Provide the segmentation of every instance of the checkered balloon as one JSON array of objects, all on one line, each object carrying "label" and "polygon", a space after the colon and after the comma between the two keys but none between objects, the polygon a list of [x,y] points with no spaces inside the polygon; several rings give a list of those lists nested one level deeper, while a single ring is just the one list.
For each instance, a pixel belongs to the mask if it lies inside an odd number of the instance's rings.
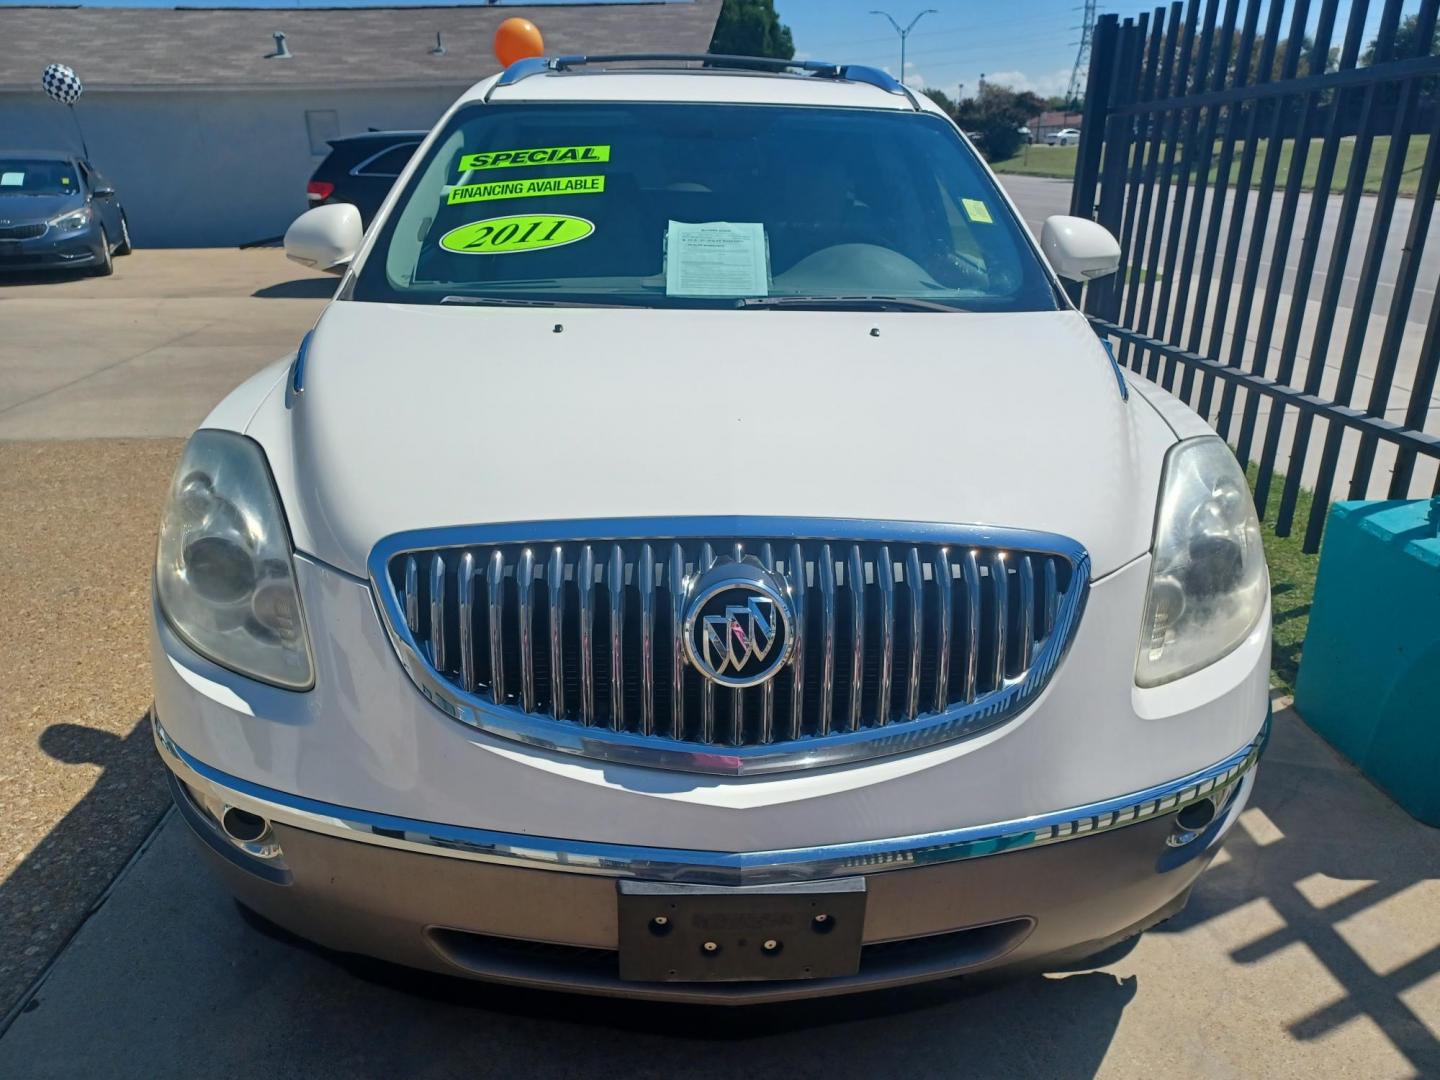
[{"label": "checkered balloon", "polygon": [[42,77],[42,86],[46,93],[53,99],[65,105],[73,105],[79,98],[83,90],[83,84],[74,70],[67,66],[57,63],[52,63],[45,68]]}]

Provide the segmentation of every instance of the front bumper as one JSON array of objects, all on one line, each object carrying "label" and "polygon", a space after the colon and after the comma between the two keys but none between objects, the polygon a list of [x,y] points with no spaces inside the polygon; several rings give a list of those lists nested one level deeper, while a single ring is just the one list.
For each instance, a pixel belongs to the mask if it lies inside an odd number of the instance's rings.
[{"label": "front bumper", "polygon": [[19,272],[91,267],[104,261],[103,235],[99,227],[93,222],[84,229],[62,233],[51,227],[40,237],[22,240],[0,240],[0,272],[11,271]]},{"label": "front bumper", "polygon": [[[155,737],[178,807],[225,884],[241,901],[282,927],[330,948],[448,974],[547,988],[639,998],[745,1004],[873,989],[999,967],[1025,967],[1092,954],[1178,911],[1248,798],[1265,735],[1207,769],[1131,795],[1040,817],[942,833],[807,849],[737,853],[628,847],[490,832],[366,813],[274,791],[221,773],[178,747],[156,718]],[[863,875],[868,895],[859,974],[810,982],[624,983],[618,976],[617,878],[732,885],[829,879]],[[268,823],[263,838],[247,843],[229,837],[218,821],[232,807]],[[1193,835],[1176,826],[1177,811],[1209,799],[1218,808],[1213,820]]]}]

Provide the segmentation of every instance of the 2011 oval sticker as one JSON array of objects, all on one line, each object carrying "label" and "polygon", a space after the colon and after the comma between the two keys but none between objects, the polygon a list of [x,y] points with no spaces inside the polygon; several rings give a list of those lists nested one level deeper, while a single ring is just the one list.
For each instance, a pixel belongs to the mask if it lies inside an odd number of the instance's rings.
[{"label": "2011 oval sticker", "polygon": [[469,223],[450,230],[439,239],[441,248],[455,253],[485,255],[524,252],[567,245],[587,238],[595,231],[594,223],[587,219],[568,215],[533,214],[500,216]]}]

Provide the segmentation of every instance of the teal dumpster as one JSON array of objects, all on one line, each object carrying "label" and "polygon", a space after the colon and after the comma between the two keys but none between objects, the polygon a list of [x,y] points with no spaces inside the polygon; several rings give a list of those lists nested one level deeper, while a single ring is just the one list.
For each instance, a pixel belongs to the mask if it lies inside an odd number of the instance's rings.
[{"label": "teal dumpster", "polygon": [[1417,819],[1440,827],[1440,501],[1341,502],[1330,508],[1314,598],[1296,686],[1296,708],[1308,723]]}]

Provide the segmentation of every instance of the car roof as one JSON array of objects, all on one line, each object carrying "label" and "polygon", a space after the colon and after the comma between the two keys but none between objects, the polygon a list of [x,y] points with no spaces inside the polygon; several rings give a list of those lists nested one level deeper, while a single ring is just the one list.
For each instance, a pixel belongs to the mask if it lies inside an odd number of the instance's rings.
[{"label": "car roof", "polygon": [[370,141],[393,141],[412,138],[418,140],[422,139],[428,134],[428,130],[373,130],[328,139],[327,143],[333,147],[341,144]]},{"label": "car roof", "polygon": [[6,149],[0,151],[0,158],[23,158],[32,160],[73,162],[83,160],[73,152],[41,149]]},{"label": "car roof", "polygon": [[[482,100],[494,103],[572,101],[774,104],[942,112],[927,96],[914,94],[883,71],[855,65],[835,65],[814,61],[780,62],[738,57],[638,56],[535,58],[518,62],[499,75],[476,84],[461,99],[461,103]],[[770,64],[773,70],[761,70],[743,65]]]}]

